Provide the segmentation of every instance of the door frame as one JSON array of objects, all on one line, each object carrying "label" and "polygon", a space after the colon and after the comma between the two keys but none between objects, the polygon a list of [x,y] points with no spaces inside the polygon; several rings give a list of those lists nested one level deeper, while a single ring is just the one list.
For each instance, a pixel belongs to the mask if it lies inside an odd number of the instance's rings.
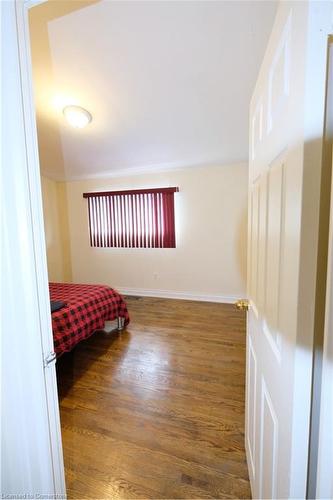
[{"label": "door frame", "polygon": [[[320,499],[333,498],[333,479],[332,475],[333,465],[333,432],[332,428],[333,414],[333,195],[333,175],[331,181],[331,192],[329,222],[328,249],[327,265],[326,286],[325,323],[322,351],[321,386],[319,417],[318,450],[318,458],[316,474],[316,498]],[[332,106],[333,98],[333,36],[330,35],[328,45],[328,63],[327,94],[326,119],[327,125],[326,129],[328,133],[327,141],[330,155],[330,163],[333,171],[332,136],[333,116],[333,110]]]},{"label": "door frame", "polygon": [[[44,360],[53,350],[53,342],[48,287],[48,279],[42,202],[35,109],[33,93],[28,13],[31,8],[48,0],[15,0],[15,5],[17,24],[17,37],[19,49],[19,62],[20,66],[22,99],[24,111],[24,124],[29,183],[27,188],[29,192],[32,220],[33,242],[36,270],[36,285],[38,297],[38,305],[40,321],[40,332],[43,355]],[[65,496],[66,489],[65,484],[58,397],[54,365],[44,369],[49,423],[53,471],[55,482],[55,493]],[[332,408],[323,404],[328,392],[322,398],[318,476],[318,496],[323,495],[325,474],[323,455],[325,453],[324,436],[329,436],[332,441],[331,430],[329,424],[332,418]],[[328,312],[326,320],[326,345],[333,342],[332,336],[333,308],[333,266],[330,266],[328,278],[329,282],[327,308]],[[323,373],[324,379],[323,391],[332,390],[331,371],[330,363],[332,364],[328,347],[325,348]],[[330,262],[333,258],[333,209],[331,209],[331,233]],[[333,457],[329,456],[331,466],[333,462]]]},{"label": "door frame", "polygon": [[29,192],[31,215],[36,275],[36,284],[38,303],[41,344],[43,355],[45,384],[50,434],[50,439],[55,493],[65,499],[66,491],[61,433],[59,410],[59,406],[55,368],[55,359],[51,364],[46,363],[47,358],[53,355],[53,337],[51,319],[45,237],[41,185],[36,118],[34,99],[29,31],[29,9],[39,4],[46,2],[48,0],[15,0],[15,7],[17,27],[17,39],[19,50],[18,54],[21,80],[21,90],[23,107],[24,129],[28,177],[28,184],[27,188]]},{"label": "door frame", "polygon": [[330,228],[329,245],[326,302],[326,311],[323,352],[322,377],[319,431],[319,444],[318,453],[317,476],[316,498],[321,499],[333,498],[333,479],[332,475],[333,465],[333,432],[332,428],[333,414],[333,196],[331,200],[330,219]]}]

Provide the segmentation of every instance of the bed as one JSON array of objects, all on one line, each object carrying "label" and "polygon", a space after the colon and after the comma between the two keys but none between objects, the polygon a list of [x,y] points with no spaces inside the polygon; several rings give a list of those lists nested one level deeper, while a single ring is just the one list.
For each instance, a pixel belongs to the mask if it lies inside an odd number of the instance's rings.
[{"label": "bed", "polygon": [[58,357],[65,352],[71,351],[78,342],[91,336],[95,331],[104,329],[105,321],[118,319],[118,329],[125,327],[129,322],[129,317],[125,301],[119,293],[110,287],[101,285],[91,285],[60,283],[49,283],[50,297],[51,301],[63,301],[66,305],[58,311],[52,313],[52,323],[54,342],[54,349],[57,356]]}]

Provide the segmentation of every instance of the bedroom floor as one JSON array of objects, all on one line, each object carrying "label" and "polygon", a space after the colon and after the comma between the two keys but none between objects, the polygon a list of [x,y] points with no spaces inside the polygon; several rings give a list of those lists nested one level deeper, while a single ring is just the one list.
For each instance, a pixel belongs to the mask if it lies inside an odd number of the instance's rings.
[{"label": "bedroom floor", "polygon": [[67,489],[68,498],[152,499],[205,498],[250,498],[250,492],[244,446],[245,315],[230,305],[163,299],[126,297],[131,321],[126,331],[120,334],[97,333],[58,361],[57,366]]}]

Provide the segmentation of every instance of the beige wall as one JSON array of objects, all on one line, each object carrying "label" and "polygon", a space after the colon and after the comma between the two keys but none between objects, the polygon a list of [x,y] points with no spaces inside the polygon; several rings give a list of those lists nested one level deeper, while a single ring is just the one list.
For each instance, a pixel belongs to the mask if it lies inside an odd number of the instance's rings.
[{"label": "beige wall", "polygon": [[[143,293],[167,294],[221,300],[245,296],[246,282],[247,185],[248,172],[246,163],[228,166],[200,168],[196,167],[162,173],[140,175],[124,178],[77,181],[67,183],[68,208],[72,271],[73,282],[104,283],[124,291]],[[91,248],[89,244],[87,209],[87,200],[82,197],[83,192],[90,191],[126,189],[164,186],[179,186],[180,192],[176,194],[176,223],[177,249],[139,249]]]},{"label": "beige wall", "polygon": [[70,245],[68,227],[67,199],[66,192],[66,185],[62,182],[57,182],[43,176],[41,177],[44,219],[45,235],[47,254],[48,272],[50,281],[71,281]]}]

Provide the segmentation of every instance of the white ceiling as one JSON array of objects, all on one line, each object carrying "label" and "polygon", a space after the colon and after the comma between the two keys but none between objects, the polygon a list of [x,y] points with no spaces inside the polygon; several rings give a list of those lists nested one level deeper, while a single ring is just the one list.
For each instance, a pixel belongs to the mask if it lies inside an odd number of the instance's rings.
[{"label": "white ceiling", "polygon": [[[248,105],[275,15],[276,1],[102,1],[76,2],[70,0],[45,3],[31,10],[31,34],[41,167],[43,172],[59,179],[74,179],[166,168],[200,165],[219,165],[248,160]],[[61,109],[68,104],[78,104],[86,108],[93,116],[93,122],[84,129],[72,129],[64,120]]]}]

